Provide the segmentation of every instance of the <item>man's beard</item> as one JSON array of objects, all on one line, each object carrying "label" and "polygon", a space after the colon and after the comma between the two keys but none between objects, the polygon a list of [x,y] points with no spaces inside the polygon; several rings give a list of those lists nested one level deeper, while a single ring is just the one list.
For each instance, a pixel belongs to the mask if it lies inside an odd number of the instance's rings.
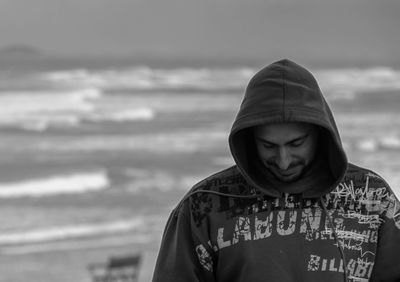
[{"label": "man's beard", "polygon": [[[288,168],[284,170],[280,169],[279,166],[277,166],[275,162],[271,161],[267,161],[266,163],[268,168],[273,176],[279,181],[288,182],[293,182],[301,178],[305,174],[308,169],[310,165],[309,163],[308,166],[304,160],[299,160],[290,164]],[[285,180],[284,172],[290,172],[291,170],[295,170],[298,166],[300,170],[301,169],[300,173],[295,177],[292,179]],[[294,174],[298,172],[294,172],[293,174]]]}]

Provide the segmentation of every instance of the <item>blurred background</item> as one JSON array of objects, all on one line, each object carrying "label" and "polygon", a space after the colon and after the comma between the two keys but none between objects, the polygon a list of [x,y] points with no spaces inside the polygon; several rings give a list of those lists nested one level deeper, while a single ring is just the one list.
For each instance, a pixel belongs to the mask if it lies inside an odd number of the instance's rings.
[{"label": "blurred background", "polygon": [[313,71],[333,111],[350,161],[375,170],[387,180],[396,193],[400,196],[400,47],[400,2],[396,0],[200,0],[68,0],[0,0],[0,274],[0,281],[91,281],[86,267],[89,263],[106,261],[109,256],[142,253],[140,282],[150,281],[163,229],[170,211],[194,184],[208,175],[233,164],[227,144],[227,137],[248,80],[260,68],[282,58],[289,58]]}]

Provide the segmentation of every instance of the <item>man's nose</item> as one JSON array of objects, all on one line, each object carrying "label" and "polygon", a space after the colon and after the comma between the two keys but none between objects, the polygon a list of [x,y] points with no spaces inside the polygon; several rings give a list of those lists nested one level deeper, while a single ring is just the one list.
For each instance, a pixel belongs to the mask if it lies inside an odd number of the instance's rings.
[{"label": "man's nose", "polygon": [[278,167],[282,170],[287,170],[290,165],[291,161],[291,160],[286,148],[279,148],[278,157],[277,155],[276,163]]}]

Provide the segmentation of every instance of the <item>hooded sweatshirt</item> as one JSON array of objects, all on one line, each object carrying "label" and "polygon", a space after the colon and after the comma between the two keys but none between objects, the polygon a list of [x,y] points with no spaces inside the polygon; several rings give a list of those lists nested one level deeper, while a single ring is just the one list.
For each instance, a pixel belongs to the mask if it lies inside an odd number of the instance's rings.
[{"label": "hooded sweatshirt", "polygon": [[[164,232],[152,282],[266,282],[323,281],[328,282],[351,281],[400,281],[400,265],[397,255],[400,251],[400,204],[387,183],[373,171],[348,163],[333,116],[314,77],[308,70],[289,60],[281,60],[262,69],[251,79],[246,89],[244,98],[230,133],[229,144],[236,165],[208,177],[194,186],[171,213]],[[302,122],[315,125],[320,131],[316,156],[308,169],[300,179],[287,183],[278,182],[266,170],[258,156],[254,141],[253,129],[256,125]],[[295,185],[301,193],[289,194],[281,191],[290,191]]]}]

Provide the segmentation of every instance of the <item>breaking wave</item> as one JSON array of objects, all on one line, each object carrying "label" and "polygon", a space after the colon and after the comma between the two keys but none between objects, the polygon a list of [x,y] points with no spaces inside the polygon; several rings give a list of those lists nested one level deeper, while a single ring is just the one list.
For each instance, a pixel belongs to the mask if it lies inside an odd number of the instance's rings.
[{"label": "breaking wave", "polygon": [[253,70],[245,67],[241,68],[225,69],[192,68],[160,69],[145,67],[133,67],[128,69],[114,70],[90,70],[82,69],[63,71],[56,71],[44,73],[39,77],[46,82],[62,86],[97,87],[103,89],[133,89],[146,90],[169,89],[184,89],[189,88],[203,90],[230,89],[242,89],[252,74]]},{"label": "breaking wave", "polygon": [[373,152],[379,150],[399,150],[400,152],[400,137],[396,136],[385,136],[387,137],[375,138],[369,138],[362,140],[361,141],[357,143],[357,148],[362,151],[371,152]]},{"label": "breaking wave", "polygon": [[[188,68],[160,69],[141,66],[143,67],[133,67],[129,69],[91,70],[82,69],[65,71],[55,71],[41,74],[40,78],[46,83],[71,87],[92,87],[102,89],[109,89],[168,90],[187,89],[210,90],[221,90],[225,89],[243,91],[249,80],[253,76],[257,70],[249,67],[227,68]],[[313,71],[324,91],[331,93],[334,96],[351,98],[354,93],[368,91],[400,89],[400,70],[393,69],[389,67],[375,67],[371,68],[322,69]]]},{"label": "breaking wave", "polygon": [[108,100],[104,100],[104,96],[101,89],[95,88],[86,88],[81,90],[61,91],[16,91],[0,92],[0,103],[8,106],[0,108],[0,127],[13,127],[33,131],[43,132],[52,127],[64,128],[67,127],[78,127],[84,122],[100,122],[104,121],[117,122],[153,120],[157,113],[151,108],[143,106],[129,108],[126,106],[112,105]]},{"label": "breaking wave", "polygon": [[139,217],[131,220],[123,220],[105,223],[72,225],[66,226],[56,226],[39,229],[27,230],[28,231],[4,232],[0,235],[0,245],[17,244],[22,244],[43,242],[55,240],[68,239],[82,237],[87,237],[97,235],[102,235],[130,231],[130,230],[139,228],[143,224],[143,218]]},{"label": "breaking wave", "polygon": [[332,99],[342,99],[351,100],[355,99],[357,94],[365,92],[387,91],[400,90],[400,70],[396,70],[388,67],[377,67],[373,68],[359,69],[355,68],[322,70],[315,72],[315,75],[324,92]]},{"label": "breaking wave", "polygon": [[95,191],[105,189],[109,186],[110,181],[105,171],[98,171],[96,172],[80,173],[68,175],[60,175],[50,176],[46,178],[25,180],[24,181],[8,183],[0,183],[0,198],[38,197],[51,196],[62,194],[69,194],[84,193],[90,191]]}]

